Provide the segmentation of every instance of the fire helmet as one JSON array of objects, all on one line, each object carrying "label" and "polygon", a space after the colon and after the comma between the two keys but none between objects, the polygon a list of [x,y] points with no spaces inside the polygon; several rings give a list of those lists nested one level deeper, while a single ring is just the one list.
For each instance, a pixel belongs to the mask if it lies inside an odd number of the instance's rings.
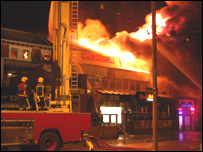
[{"label": "fire helmet", "polygon": [[23,82],[25,82],[29,79],[26,77],[22,77],[21,80]]},{"label": "fire helmet", "polygon": [[38,80],[39,83],[43,83],[43,79],[44,81],[43,77],[39,77]]}]

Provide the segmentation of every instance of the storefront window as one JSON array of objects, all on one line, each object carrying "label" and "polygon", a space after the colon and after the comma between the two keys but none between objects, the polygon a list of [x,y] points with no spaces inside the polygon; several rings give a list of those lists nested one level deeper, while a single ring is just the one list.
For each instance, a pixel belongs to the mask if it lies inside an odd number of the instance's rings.
[{"label": "storefront window", "polygon": [[104,113],[103,118],[103,122],[109,122],[109,116],[107,115],[104,114],[113,114],[115,115],[111,115],[111,123],[115,123],[116,118],[115,114],[119,115],[118,116],[118,124],[121,124],[121,107],[102,107],[104,106],[100,107],[100,109],[102,112],[103,115]]}]

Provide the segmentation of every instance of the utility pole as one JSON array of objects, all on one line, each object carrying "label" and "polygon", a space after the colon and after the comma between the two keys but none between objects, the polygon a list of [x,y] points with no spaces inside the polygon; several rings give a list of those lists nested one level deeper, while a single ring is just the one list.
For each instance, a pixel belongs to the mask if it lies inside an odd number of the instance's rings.
[{"label": "utility pole", "polygon": [[151,1],[152,20],[152,65],[153,79],[152,77],[153,83],[152,81],[153,85],[153,151],[158,151],[157,133],[157,102],[157,93],[158,95],[157,88],[157,59],[156,38],[156,14],[155,1]]}]

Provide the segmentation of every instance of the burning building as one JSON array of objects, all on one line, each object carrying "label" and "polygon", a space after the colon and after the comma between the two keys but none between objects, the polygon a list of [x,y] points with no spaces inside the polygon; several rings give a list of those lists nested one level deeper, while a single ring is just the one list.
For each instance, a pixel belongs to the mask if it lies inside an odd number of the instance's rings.
[{"label": "burning building", "polygon": [[[84,112],[90,112],[93,114],[93,123],[96,122],[94,115],[101,110],[103,114],[110,114],[104,120],[105,123],[125,123],[128,132],[134,132],[142,130],[151,129],[151,108],[152,95],[146,92],[151,86],[151,19],[151,14],[146,16],[146,23],[138,29],[132,32],[122,31],[116,33],[115,36],[110,35],[105,26],[98,19],[87,19],[84,23],[78,22],[78,40],[69,39],[78,46],[78,57],[77,59],[79,72],[79,88],[81,88],[80,97],[80,106],[79,111]],[[157,21],[158,65],[158,72],[159,112],[159,128],[163,130],[167,129],[171,130],[173,125],[178,130],[178,120],[177,115],[179,102],[170,97],[190,96],[194,97],[200,94],[192,89],[187,89],[185,81],[179,80],[185,80],[185,76],[193,82],[201,90],[201,86],[191,76],[191,71],[194,67],[198,69],[193,58],[190,58],[189,50],[194,48],[188,42],[192,40],[184,32],[187,21],[186,16],[182,12],[188,5],[181,6],[177,1],[175,6],[167,1],[169,5],[157,11]],[[190,73],[186,71],[183,65],[188,65]],[[79,100],[73,100],[73,105]],[[50,32],[50,41],[52,40]]]},{"label": "burning building", "polygon": [[[108,33],[106,28],[99,19],[86,19],[84,23],[78,22],[78,41],[72,40],[79,48],[78,53],[78,59],[79,74],[88,81],[79,81],[84,82],[82,86],[84,87],[87,98],[81,98],[81,108],[80,110],[94,113],[99,111],[100,108],[103,111],[112,113],[113,107],[120,107],[118,115],[120,117],[123,112],[123,120],[127,124],[130,120],[134,119],[134,116],[125,116],[124,111],[127,112],[132,113],[132,101],[136,100],[149,99],[145,93],[145,89],[151,86],[151,40],[152,36],[151,23],[151,14],[148,14],[145,19],[146,23],[134,32],[129,33],[126,31],[117,32],[114,37]],[[174,2],[175,5],[167,1],[168,6],[158,10],[156,15],[158,52],[158,70],[162,71],[158,75],[158,89],[160,99],[165,100],[164,97],[168,96],[177,97],[185,96],[196,97],[195,93],[186,87],[185,82],[185,77],[189,79],[194,85],[200,89],[202,88],[194,79],[190,72],[183,65],[189,64],[180,61],[180,59],[193,61],[193,58],[187,58],[190,54],[189,51],[193,47],[188,43],[190,39],[187,34],[183,33],[183,30],[188,21],[187,15],[182,12],[187,8],[186,2],[182,3]],[[178,101],[176,100],[174,104],[172,100],[170,106],[169,101],[164,104],[163,108],[160,112],[168,111],[168,114],[176,115],[178,107]],[[159,127],[165,128],[174,124],[178,124],[177,119],[173,120],[177,122],[167,121],[160,121]],[[146,106],[140,106],[139,111],[143,114],[151,113]],[[138,122],[138,128],[150,126],[150,122],[145,121],[141,122]],[[136,124],[130,123],[129,127],[132,132],[134,125]],[[104,105],[106,107],[112,107],[111,110],[103,110]],[[184,55],[180,50],[184,48],[186,50]],[[184,79],[182,84],[178,79],[178,78]],[[50,41],[53,34],[50,31]],[[117,120],[121,123],[121,117]],[[181,44],[185,46],[182,48]],[[196,4],[191,6],[195,7]]]}]

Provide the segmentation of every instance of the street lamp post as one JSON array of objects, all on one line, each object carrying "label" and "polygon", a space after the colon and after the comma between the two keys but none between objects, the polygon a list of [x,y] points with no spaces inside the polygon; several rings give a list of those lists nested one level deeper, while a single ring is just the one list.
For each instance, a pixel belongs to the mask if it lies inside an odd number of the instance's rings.
[{"label": "street lamp post", "polygon": [[152,81],[153,85],[153,151],[158,151],[157,133],[157,55],[156,51],[157,53],[156,46],[156,14],[155,1],[151,1],[152,20],[152,71],[153,79],[152,77],[153,83]]}]

